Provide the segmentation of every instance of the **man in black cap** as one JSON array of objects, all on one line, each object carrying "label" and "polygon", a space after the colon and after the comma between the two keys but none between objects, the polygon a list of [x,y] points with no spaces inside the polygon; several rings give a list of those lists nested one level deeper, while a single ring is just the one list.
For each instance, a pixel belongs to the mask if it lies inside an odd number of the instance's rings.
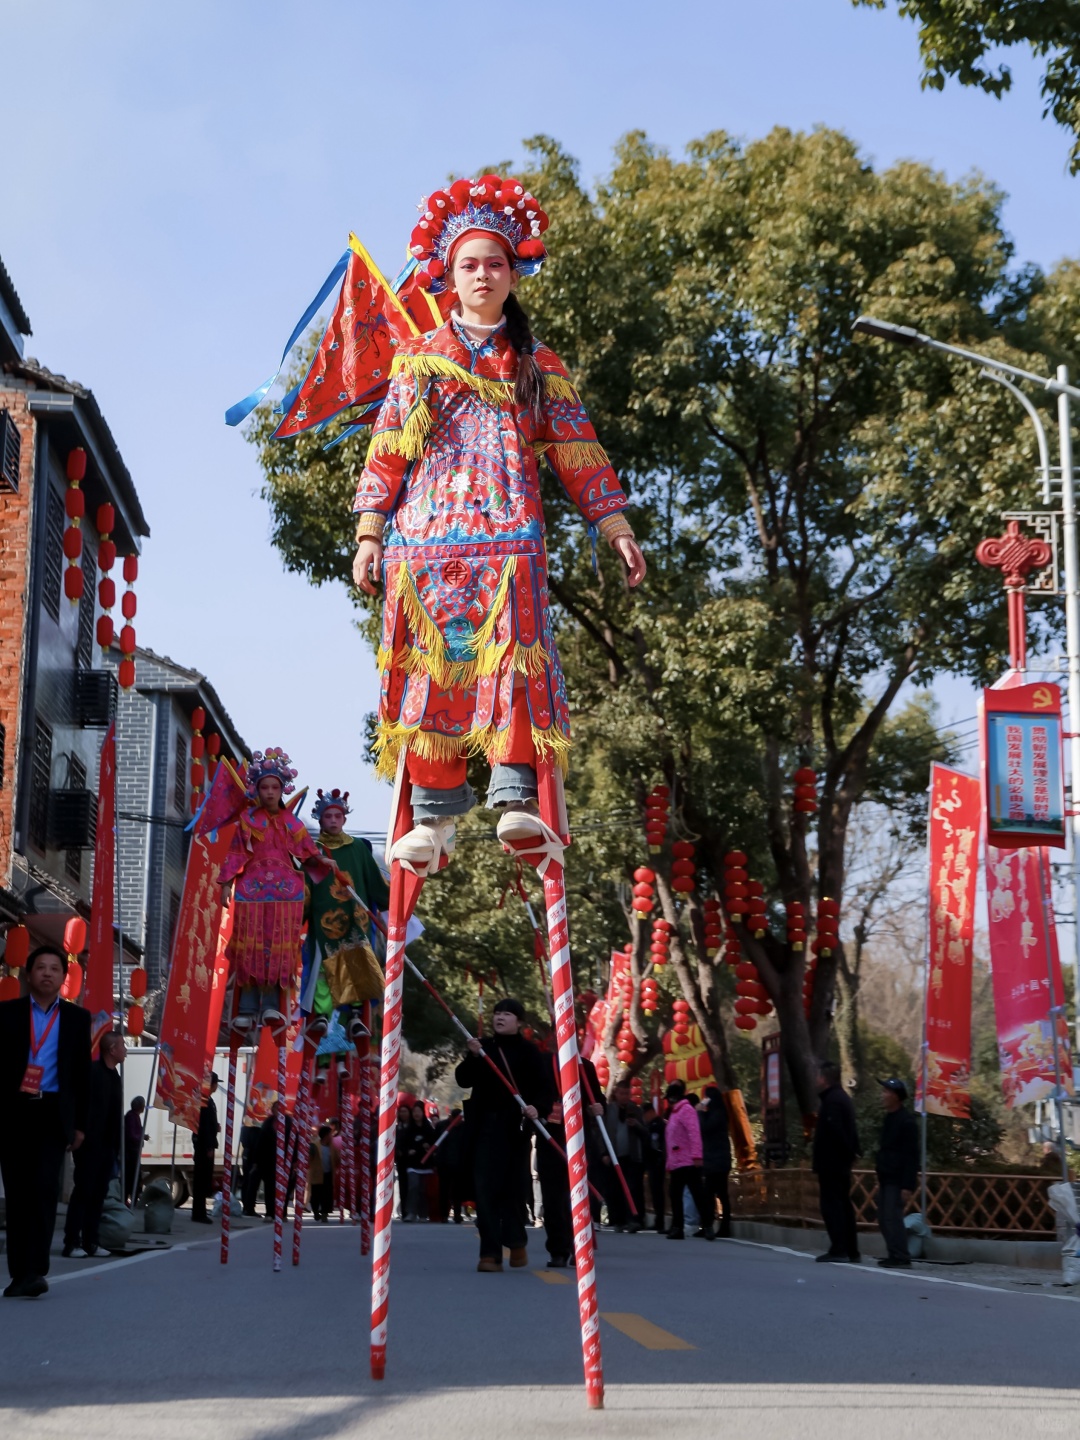
[{"label": "man in black cap", "polygon": [[851,1199],[852,1169],[855,1159],[861,1152],[854,1107],[842,1085],[840,1068],[834,1061],[824,1061],[819,1065],[818,1084],[820,1104],[813,1140],[812,1167],[818,1178],[821,1212],[830,1243],[828,1250],[816,1257],[819,1262],[860,1263],[855,1211]]},{"label": "man in black cap", "polygon": [[[473,1160],[474,1194],[480,1245],[479,1272],[501,1272],[503,1247],[509,1248],[512,1269],[528,1264],[525,1207],[531,1128],[526,1122],[550,1111],[553,1092],[538,1048],[519,1033],[525,1013],[517,999],[503,998],[495,1005],[492,1017],[493,1035],[468,1041],[469,1054],[456,1067],[457,1084],[472,1091],[467,1111],[468,1144]],[[483,1049],[525,1102],[525,1115],[512,1094],[481,1056]]]},{"label": "man in black cap", "polygon": [[[213,1071],[210,1076],[208,1093],[200,1112],[198,1128],[194,1135],[193,1154],[192,1220],[197,1223],[213,1223],[207,1212],[207,1202],[212,1192],[214,1161],[220,1128],[217,1109],[213,1097],[219,1085],[219,1076]],[[228,1164],[231,1157],[225,1157]]]},{"label": "man in black cap", "polygon": [[903,1211],[915,1190],[918,1181],[919,1153],[918,1129],[914,1117],[905,1107],[908,1091],[902,1079],[879,1080],[881,1104],[885,1113],[876,1160],[878,1183],[878,1225],[886,1242],[888,1255],[877,1263],[886,1268],[911,1268]]}]

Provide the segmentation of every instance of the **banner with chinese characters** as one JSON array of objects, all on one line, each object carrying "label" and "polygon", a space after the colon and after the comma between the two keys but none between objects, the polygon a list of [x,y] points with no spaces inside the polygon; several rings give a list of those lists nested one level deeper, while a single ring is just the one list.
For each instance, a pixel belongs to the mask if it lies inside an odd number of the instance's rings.
[{"label": "banner with chinese characters", "polygon": [[1065,847],[1065,808],[1062,751],[1061,691],[1056,684],[1042,683],[987,690],[983,696],[983,747],[986,781],[987,839],[992,846],[1009,848],[1028,845]]},{"label": "banner with chinese characters", "polygon": [[[932,765],[929,831],[929,922],[925,1030],[926,1054],[926,1113],[968,1119],[970,1112],[971,1020],[974,919],[982,796],[978,780],[938,764]],[[924,1108],[921,1092],[917,1108]]]},{"label": "banner with chinese characters", "polygon": [[192,836],[180,909],[175,932],[160,1035],[159,1066],[154,1105],[168,1110],[172,1120],[180,1126],[196,1130],[213,1048],[208,1035],[215,966],[219,958],[222,906],[218,874],[232,838],[234,826],[225,826],[213,835]]},{"label": "banner with chinese characters", "polygon": [[1055,927],[1047,924],[1042,894],[1050,874],[1046,856],[1037,849],[997,850],[987,846],[986,866],[989,937],[1000,1068],[1005,1099],[1010,1108],[1047,1098],[1055,1088],[1055,1071],[1051,1029],[1057,1030],[1062,1078],[1066,1089],[1072,1094],[1072,1075],[1067,1024],[1061,1015],[1052,1028],[1049,975],[1053,976],[1053,1004],[1061,1006],[1064,996]]}]

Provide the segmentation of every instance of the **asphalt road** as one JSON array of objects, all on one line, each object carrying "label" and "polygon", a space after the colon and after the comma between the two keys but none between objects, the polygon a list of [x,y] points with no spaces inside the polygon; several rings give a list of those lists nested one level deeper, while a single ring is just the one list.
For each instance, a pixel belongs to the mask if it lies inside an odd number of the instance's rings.
[{"label": "asphalt road", "polygon": [[1023,1293],[956,1281],[956,1272],[923,1267],[910,1273],[815,1265],[805,1256],[736,1242],[670,1241],[649,1235],[602,1235],[599,1280],[606,1403],[602,1413],[585,1409],[573,1272],[545,1273],[542,1232],[530,1232],[534,1269],[478,1275],[473,1228],[398,1224],[394,1227],[388,1374],[379,1385],[368,1378],[369,1272],[354,1227],[306,1227],[301,1267],[272,1274],[269,1226],[236,1235],[229,1267],[220,1266],[215,1233],[148,1258],[66,1263],[41,1301],[0,1301],[0,1433],[15,1440],[112,1440],[130,1434],[168,1440],[320,1440],[375,1435],[393,1440],[525,1440],[587,1436],[664,1437],[671,1431],[736,1440],[915,1440],[993,1440],[1078,1433],[1080,1301],[1042,1288]]}]

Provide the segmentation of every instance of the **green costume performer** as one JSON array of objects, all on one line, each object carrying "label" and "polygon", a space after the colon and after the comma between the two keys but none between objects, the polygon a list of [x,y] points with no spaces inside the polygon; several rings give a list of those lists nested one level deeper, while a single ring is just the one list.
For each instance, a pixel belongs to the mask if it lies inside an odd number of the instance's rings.
[{"label": "green costume performer", "polygon": [[[340,1007],[351,1013],[351,1007],[382,998],[384,977],[372,948],[370,912],[388,909],[389,890],[368,846],[344,833],[345,816],[349,813],[348,794],[335,790],[325,794],[320,790],[312,812],[321,829],[316,843],[338,869],[348,875],[353,888],[364,904],[358,905],[335,875],[309,887],[308,925],[301,1007],[310,1014],[328,1020],[335,1009]],[[365,1033],[358,1016],[343,1015],[352,1039]]]}]

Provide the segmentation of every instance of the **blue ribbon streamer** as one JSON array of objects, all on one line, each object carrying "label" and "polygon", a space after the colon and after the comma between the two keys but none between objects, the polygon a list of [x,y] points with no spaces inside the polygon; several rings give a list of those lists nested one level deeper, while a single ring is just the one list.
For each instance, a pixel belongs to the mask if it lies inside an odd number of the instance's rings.
[{"label": "blue ribbon streamer", "polygon": [[296,325],[284,348],[281,360],[273,375],[252,393],[226,411],[225,422],[228,426],[237,426],[252,413],[266,396],[278,377],[291,350],[333,289],[341,283],[347,267],[351,251],[345,251]]}]

